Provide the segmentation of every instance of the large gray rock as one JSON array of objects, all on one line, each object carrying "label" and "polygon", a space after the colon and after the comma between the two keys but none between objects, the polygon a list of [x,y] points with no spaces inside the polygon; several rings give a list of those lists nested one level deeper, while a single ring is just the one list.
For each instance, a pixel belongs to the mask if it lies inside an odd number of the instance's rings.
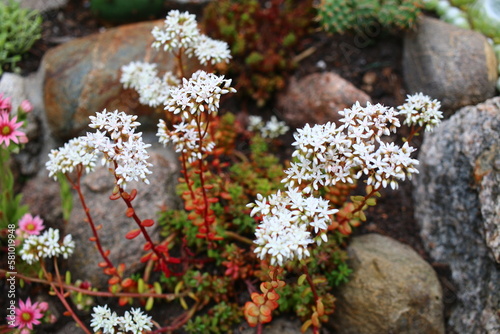
[{"label": "large gray rock", "polygon": [[473,333],[496,334],[500,333],[500,316],[498,312],[500,305],[500,146],[500,96],[475,106],[463,108],[448,120],[444,122],[432,133],[426,135],[420,151],[420,173],[414,180],[415,215],[421,227],[421,235],[425,245],[430,254],[437,262],[449,265],[457,290],[457,306],[452,312],[448,326],[457,333]]},{"label": "large gray rock", "polygon": [[[113,177],[104,166],[82,177],[82,190],[94,221],[96,225],[104,225],[98,233],[103,249],[111,251],[109,258],[116,267],[123,262],[127,265],[127,275],[136,271],[141,267],[140,258],[146,253],[141,250],[146,240],[141,235],[131,240],[126,239],[125,235],[131,230],[138,227],[132,219],[125,216],[126,206],[122,200],[111,201],[109,197],[114,186]],[[137,188],[138,194],[133,203],[137,214],[141,219],[154,219],[156,223],[153,227],[146,228],[155,242],[159,240],[157,214],[161,207],[176,208],[177,200],[175,193],[175,182],[178,170],[174,160],[165,158],[163,154],[155,152],[150,152],[151,157],[149,161],[153,164],[152,173],[148,178],[151,184],[147,185],[143,183],[133,182],[127,185],[127,191]],[[98,264],[102,259],[97,250],[94,242],[88,241],[92,234],[89,224],[85,222],[85,214],[78,198],[75,193],[74,198],[74,207],[70,221],[64,232],[72,235],[76,245],[75,251],[68,261],[68,266],[74,277],[90,281],[92,285],[102,289],[106,287],[108,276],[104,275]]]},{"label": "large gray rock", "polygon": [[421,92],[441,101],[443,109],[448,116],[458,108],[469,105],[474,105],[494,96],[496,91],[497,63],[493,49],[484,36],[480,33],[471,30],[463,29],[436,19],[423,16],[420,20],[417,29],[406,36],[404,41],[403,62],[403,72],[407,88],[412,93]]},{"label": "large gray rock", "polygon": [[[106,108],[110,110],[118,110],[143,116],[141,122],[143,129],[155,128],[161,112],[157,112],[152,108],[138,104],[138,94],[131,89],[125,90],[120,83],[121,67],[128,64],[132,61],[145,61],[158,64],[158,69],[161,75],[165,71],[173,71],[175,62],[173,57],[169,52],[158,51],[150,46],[154,40],[151,31],[155,25],[163,25],[163,20],[159,20],[121,26],[104,32],[76,39],[49,50],[45,55],[42,62],[41,68],[44,73],[44,84],[43,91],[45,107],[49,126],[53,136],[63,142],[81,134],[86,129],[89,116],[101,111]],[[188,61],[186,73],[191,73],[192,67]]]},{"label": "large gray rock", "polygon": [[332,322],[337,334],[373,334],[377,333],[418,334],[444,334],[442,291],[438,278],[432,267],[419,256],[413,249],[390,238],[376,234],[369,234],[353,238],[348,248],[349,264],[353,270],[348,283],[341,286],[336,294],[337,300]]},{"label": "large gray rock", "polygon": [[292,78],[285,92],[278,95],[277,107],[283,119],[289,124],[294,127],[303,127],[306,123],[313,124],[323,124],[329,121],[337,121],[340,117],[337,111],[352,107],[353,104],[358,101],[364,106],[371,101],[369,96],[349,82],[333,72],[327,72],[325,73],[314,73],[298,80],[294,78]]}]

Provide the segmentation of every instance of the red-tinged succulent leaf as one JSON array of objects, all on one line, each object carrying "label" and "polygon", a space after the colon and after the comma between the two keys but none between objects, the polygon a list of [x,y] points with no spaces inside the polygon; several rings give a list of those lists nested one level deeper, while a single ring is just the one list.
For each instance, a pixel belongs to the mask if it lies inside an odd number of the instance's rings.
[{"label": "red-tinged succulent leaf", "polygon": [[275,301],[279,300],[280,297],[279,294],[274,291],[269,291],[266,296],[270,301]]},{"label": "red-tinged succulent leaf", "polygon": [[136,189],[132,189],[131,193],[130,194],[129,200],[132,201],[136,198],[137,194],[137,190]]},{"label": "red-tinged succulent leaf", "polygon": [[135,229],[133,230],[128,232],[125,237],[128,239],[133,239],[137,237],[141,232],[140,229]]},{"label": "red-tinged succulent leaf", "polygon": [[126,216],[130,218],[130,217],[134,216],[135,212],[133,208],[129,207],[130,208],[127,208],[126,212]]},{"label": "red-tinged succulent leaf", "polygon": [[120,297],[119,300],[119,304],[120,306],[124,306],[128,304],[129,302],[129,298],[127,297]]},{"label": "red-tinged succulent leaf", "polygon": [[143,250],[146,251],[151,250],[152,246],[152,244],[150,242],[146,242],[143,247]]},{"label": "red-tinged succulent leaf", "polygon": [[271,308],[265,304],[263,305],[261,305],[259,309],[260,310],[260,314],[265,315],[263,316],[267,316],[271,315],[272,311],[272,308]]},{"label": "red-tinged succulent leaf", "polygon": [[150,219],[146,219],[142,221],[141,224],[144,227],[150,227],[154,225],[154,220]]},{"label": "red-tinged succulent leaf", "polygon": [[316,309],[319,316],[323,316],[325,314],[324,305],[321,298],[318,298],[317,302],[316,303]]},{"label": "red-tinged succulent leaf", "polygon": [[260,294],[256,292],[254,292],[251,294],[251,298],[254,303],[258,305],[261,305],[265,303],[265,298]]},{"label": "red-tinged succulent leaf", "polygon": [[99,261],[98,266],[102,268],[106,268],[108,265],[108,263],[103,261],[104,262],[100,262]]},{"label": "red-tinged succulent leaf", "polygon": [[125,288],[131,287],[134,283],[134,282],[131,278],[127,278],[125,279],[121,282],[121,286]]},{"label": "red-tinged succulent leaf", "polygon": [[244,309],[244,314],[253,317],[258,317],[260,313],[259,308],[255,303],[251,302],[246,302]]},{"label": "red-tinged succulent leaf", "polygon": [[247,322],[248,323],[250,327],[256,327],[258,325],[259,321],[259,317],[249,316],[245,315]]},{"label": "red-tinged succulent leaf", "polygon": [[119,283],[119,278],[116,276],[113,277],[108,280],[108,284],[110,285],[114,285],[118,283]]},{"label": "red-tinged succulent leaf", "polygon": [[316,311],[312,314],[311,319],[312,325],[317,328],[321,327],[321,325],[318,317],[318,313]]},{"label": "red-tinged succulent leaf", "polygon": [[111,195],[110,195],[109,199],[112,200],[116,200],[120,198],[121,196],[119,192],[115,193]]},{"label": "red-tinged succulent leaf", "polygon": [[153,254],[154,253],[147,253],[149,254],[144,254],[146,255],[142,256],[140,262],[142,263],[146,262],[150,260]]}]

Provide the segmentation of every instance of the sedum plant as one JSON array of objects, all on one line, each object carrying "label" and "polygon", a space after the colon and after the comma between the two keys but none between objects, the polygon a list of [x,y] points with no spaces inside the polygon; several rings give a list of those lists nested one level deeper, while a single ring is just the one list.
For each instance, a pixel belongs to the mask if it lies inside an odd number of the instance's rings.
[{"label": "sedum plant", "polygon": [[[187,77],[182,68],[184,57],[195,56],[201,62],[221,63],[230,59],[226,44],[200,34],[193,14],[172,11],[168,14],[164,28],[154,28],[155,46],[176,56],[178,63],[177,75],[170,73],[167,80],[159,78],[154,65],[132,63],[123,67],[122,83],[138,90],[143,101],[164,109],[166,118],[159,121],[157,135],[158,141],[173,148],[178,154],[180,169],[177,190],[183,202],[183,209],[161,211],[159,217],[140,217],[135,209],[142,196],[137,189],[127,189],[133,179],[149,185],[152,164],[148,161],[150,144],[144,142],[137,115],[105,110],[90,117],[90,126],[94,131],[73,139],[60,148],[51,151],[46,165],[50,177],[64,176],[77,193],[86,215],[85,222],[93,232],[88,242],[96,247],[102,260],[99,265],[108,279],[109,291],[98,291],[71,279],[71,272],[61,276],[57,258],[72,256],[75,244],[70,234],[61,238],[60,232],[51,228],[41,234],[42,226],[32,217],[24,217],[18,228],[33,225],[18,242],[20,259],[38,269],[38,273],[14,273],[24,280],[49,286],[84,333],[157,333],[183,331],[190,333],[229,333],[245,319],[260,334],[277,313],[294,313],[303,321],[302,332],[310,328],[316,334],[335,309],[334,288],[347,280],[350,273],[343,248],[347,238],[360,223],[366,220],[365,209],[375,204],[380,188],[394,187],[417,171],[410,140],[421,130],[430,131],[442,118],[439,102],[421,94],[409,96],[405,104],[395,109],[378,104],[362,106],[358,103],[342,111],[340,124],[307,125],[294,133],[292,161],[281,161],[275,153],[282,149],[275,139],[287,130],[286,125],[274,118],[267,121],[252,117],[250,130],[243,127],[231,113],[221,113],[220,102],[225,95],[236,92],[230,79],[200,69]],[[141,263],[146,263],[145,269],[127,277],[124,270],[127,263],[115,264],[109,256],[111,251],[101,244],[99,230],[106,226],[95,221],[80,184],[82,175],[93,170],[99,160],[108,167],[115,186],[108,199],[126,204],[125,215],[130,218],[130,230],[123,238],[143,240]],[[410,135],[402,146],[387,140],[401,125],[400,118],[411,128]],[[168,303],[181,307],[181,311],[163,315],[156,321],[147,313]],[[36,315],[31,323],[12,320],[12,326],[30,332],[42,316],[40,307],[31,305]],[[70,300],[83,310],[88,309],[95,296],[100,305],[92,306],[90,319],[82,320]],[[150,227],[158,224],[161,228],[161,239],[152,238]],[[120,316],[113,308],[127,305],[132,307]],[[24,301],[15,313],[28,312]],[[367,183],[364,191],[358,185],[358,181]]]},{"label": "sedum plant", "polygon": [[340,34],[350,31],[358,31],[375,24],[380,24],[385,30],[401,30],[413,27],[420,12],[420,4],[418,0],[321,0],[317,7],[317,18],[323,29],[331,33]]},{"label": "sedum plant", "polygon": [[42,18],[38,12],[34,10],[20,8],[20,4],[14,1],[4,2],[0,2],[0,76],[6,68],[17,70],[16,63],[20,61],[22,54],[28,51],[41,36],[41,28]]}]

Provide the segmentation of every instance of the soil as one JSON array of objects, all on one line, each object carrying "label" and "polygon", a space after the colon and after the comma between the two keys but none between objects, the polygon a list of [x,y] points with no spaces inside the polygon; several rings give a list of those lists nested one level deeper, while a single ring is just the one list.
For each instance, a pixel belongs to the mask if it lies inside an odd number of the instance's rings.
[{"label": "soil", "polygon": [[[406,96],[401,66],[402,52],[402,37],[384,34],[376,29],[355,35],[329,36],[319,31],[308,37],[306,57],[301,61],[295,75],[300,77],[313,72],[326,71],[334,71],[370,95],[373,102],[391,106],[402,105]],[[379,203],[368,212],[368,221],[356,231],[357,235],[374,232],[391,237],[410,246],[432,265],[436,271],[443,286],[446,317],[453,306],[454,290],[448,267],[433,262],[424,249],[419,232],[419,227],[414,218],[414,210],[412,196],[412,183],[407,181],[400,184],[399,190],[384,190]],[[47,50],[72,39],[84,36],[110,28],[116,25],[96,19],[90,9],[89,2],[84,0],[70,0],[67,5],[59,9],[49,11],[43,14],[44,21],[42,37],[24,57],[20,64],[23,76],[36,71],[44,54]],[[201,13],[201,6],[180,6],[176,8],[197,14]],[[412,143],[418,147],[420,142]]]}]

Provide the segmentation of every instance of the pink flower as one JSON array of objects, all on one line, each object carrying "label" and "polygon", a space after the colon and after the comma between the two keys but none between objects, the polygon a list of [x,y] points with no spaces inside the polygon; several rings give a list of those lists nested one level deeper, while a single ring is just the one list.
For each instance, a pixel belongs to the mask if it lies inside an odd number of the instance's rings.
[{"label": "pink flower", "polygon": [[18,234],[39,235],[42,230],[44,229],[43,220],[38,216],[33,217],[31,214],[26,214],[19,220],[18,224],[19,228],[18,227],[19,233],[16,234]]},{"label": "pink flower", "polygon": [[17,122],[17,116],[15,116],[10,120],[8,112],[1,110],[0,113],[0,146],[3,142],[8,147],[11,141],[15,143],[26,143],[28,140],[26,136],[23,132],[16,130],[23,125],[23,122]]},{"label": "pink flower", "polygon": [[10,113],[10,112],[12,108],[11,102],[11,98],[10,97],[4,98],[2,93],[0,93],[0,112],[4,112]]},{"label": "pink flower", "polygon": [[30,113],[33,109],[33,107],[31,103],[27,100],[23,100],[20,105],[21,110],[26,113]]},{"label": "pink flower", "polygon": [[16,308],[16,317],[15,326],[19,329],[27,328],[33,331],[33,325],[41,324],[39,320],[44,316],[39,308],[38,301],[32,304],[30,298],[28,298],[25,303],[21,300],[19,300],[19,308]]}]

